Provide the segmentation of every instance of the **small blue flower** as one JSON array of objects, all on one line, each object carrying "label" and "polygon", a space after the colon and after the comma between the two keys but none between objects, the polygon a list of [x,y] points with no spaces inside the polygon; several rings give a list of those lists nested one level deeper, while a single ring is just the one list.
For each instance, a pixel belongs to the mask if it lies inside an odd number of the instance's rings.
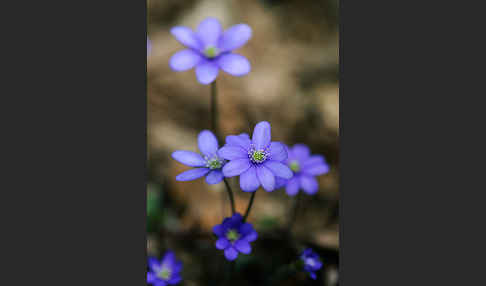
[{"label": "small blue flower", "polygon": [[148,264],[150,269],[147,273],[147,283],[151,284],[155,286],[159,286],[174,285],[178,283],[182,280],[180,273],[182,269],[182,263],[176,259],[175,255],[172,251],[168,251],[162,259],[161,262],[154,258],[149,258]]},{"label": "small blue flower", "polygon": [[235,213],[232,217],[225,218],[222,223],[213,227],[213,232],[219,238],[216,242],[216,248],[220,250],[224,250],[224,254],[227,260],[231,261],[236,259],[239,253],[247,254],[251,253],[251,248],[250,243],[256,240],[258,236],[251,223],[244,223],[242,217],[239,213]]},{"label": "small blue flower", "polygon": [[248,60],[244,57],[238,54],[232,53],[232,51],[241,47],[251,38],[252,32],[251,28],[245,24],[241,24],[235,25],[223,32],[222,26],[218,20],[214,18],[207,18],[198,25],[196,32],[189,28],[182,26],[178,26],[171,29],[171,34],[182,44],[188,48],[178,52],[171,57],[169,64],[174,71],[186,71],[195,67],[197,80],[202,84],[208,84],[214,81],[218,74],[220,69],[234,76],[242,76],[248,74],[251,68]]},{"label": "small blue flower", "polygon": [[322,268],[322,263],[318,254],[314,252],[311,248],[306,248],[303,252],[300,257],[303,263],[304,270],[309,273],[310,277],[315,280],[316,278],[316,274],[315,272]]},{"label": "small blue flower", "polygon": [[218,153],[220,157],[229,161],[222,169],[225,177],[240,176],[240,186],[243,191],[248,192],[253,192],[257,190],[260,185],[268,192],[275,190],[276,177],[280,177],[286,179],[290,179],[293,175],[291,170],[283,163],[287,158],[287,153],[285,145],[279,142],[271,142],[271,127],[268,122],[262,121],[255,126],[251,141],[248,135],[244,134],[227,136],[226,141],[226,145],[220,149]]},{"label": "small blue flower", "polygon": [[181,181],[187,181],[197,179],[206,175],[206,182],[209,184],[215,184],[220,183],[223,179],[223,174],[221,170],[225,163],[225,160],[218,156],[218,142],[216,137],[210,130],[202,130],[198,136],[198,147],[202,154],[203,155],[190,151],[176,151],[172,153],[172,157],[179,162],[188,166],[195,167],[196,168],[183,172],[176,177],[176,180]]},{"label": "small blue flower", "polygon": [[308,147],[303,144],[297,144],[290,148],[287,147],[288,157],[285,163],[289,166],[293,173],[293,177],[289,180],[277,178],[276,188],[286,187],[286,193],[290,196],[296,195],[301,188],[307,194],[312,195],[316,193],[319,187],[315,176],[325,174],[329,172],[330,168],[326,162],[324,156],[318,155],[311,155]]}]

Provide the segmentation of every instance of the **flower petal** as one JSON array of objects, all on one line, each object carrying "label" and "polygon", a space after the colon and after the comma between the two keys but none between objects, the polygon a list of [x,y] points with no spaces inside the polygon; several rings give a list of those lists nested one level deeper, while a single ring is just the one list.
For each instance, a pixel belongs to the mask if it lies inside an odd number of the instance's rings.
[{"label": "flower petal", "polygon": [[238,255],[238,253],[234,247],[229,247],[225,249],[224,254],[227,260],[232,261],[236,259]]},{"label": "flower petal", "polygon": [[222,250],[228,247],[230,244],[229,240],[223,237],[220,237],[216,242],[216,248],[220,250]]},{"label": "flower petal", "polygon": [[174,276],[168,281],[167,282],[168,284],[173,285],[178,284],[182,279],[183,278],[179,275],[175,276]]},{"label": "flower petal", "polygon": [[222,28],[220,22],[215,18],[209,17],[204,20],[198,25],[196,34],[197,34],[199,38],[203,45],[203,49],[209,46],[217,47],[218,43],[218,40],[222,34]]},{"label": "flower petal", "polygon": [[205,166],[206,162],[200,154],[190,151],[179,150],[172,153],[172,158],[179,162],[188,166],[197,167]]},{"label": "flower petal", "polygon": [[295,158],[302,162],[309,157],[310,153],[310,151],[308,147],[306,145],[302,144],[295,144],[292,148],[292,152],[294,157],[295,155]]},{"label": "flower petal", "polygon": [[218,142],[216,137],[211,131],[207,130],[204,130],[199,133],[198,138],[198,145],[199,149],[205,156],[212,157],[212,156],[217,155],[218,147]]},{"label": "flower petal", "polygon": [[250,233],[254,230],[252,224],[248,223],[243,223],[240,227],[239,232],[244,236]]},{"label": "flower petal", "polygon": [[256,168],[252,166],[245,172],[240,175],[240,187],[242,191],[249,192],[253,192],[257,190],[260,185],[260,182],[257,177]]},{"label": "flower petal", "polygon": [[288,155],[287,152],[287,148],[284,143],[278,142],[271,142],[270,145],[270,158],[273,160],[279,161],[283,161],[287,159]]},{"label": "flower petal", "polygon": [[186,50],[182,50],[176,53],[170,58],[169,65],[173,71],[186,71],[194,67],[201,61],[202,57],[197,53],[191,50],[187,49]]},{"label": "flower petal", "polygon": [[223,225],[219,224],[213,227],[213,233],[219,237],[224,235],[224,229]]},{"label": "flower petal", "polygon": [[258,235],[256,231],[254,230],[252,225],[248,223],[244,223],[240,228],[240,233],[245,237],[243,238],[249,242],[255,241],[257,239]]},{"label": "flower petal", "polygon": [[202,45],[197,35],[193,31],[193,30],[187,27],[181,26],[176,26],[171,29],[170,32],[175,38],[176,40],[185,46],[196,50],[200,50]]},{"label": "flower petal", "polygon": [[298,193],[300,185],[299,183],[299,179],[298,177],[294,177],[288,181],[286,187],[286,191],[287,195],[291,196],[295,196]]},{"label": "flower petal", "polygon": [[221,170],[211,170],[206,177],[206,182],[211,185],[220,183],[223,179],[223,174]]},{"label": "flower petal", "polygon": [[227,145],[231,145],[238,146],[246,150],[250,149],[251,145],[251,140],[250,140],[248,135],[247,134],[248,138],[247,138],[242,134],[238,135],[230,135],[226,137],[226,143]]},{"label": "flower petal", "polygon": [[234,50],[242,46],[251,38],[252,34],[252,30],[248,25],[244,24],[239,24],[231,27],[226,30],[223,34],[219,40],[219,47],[222,52]]},{"label": "flower petal", "polygon": [[264,149],[270,144],[271,138],[271,127],[269,123],[265,121],[262,121],[257,124],[254,129],[252,137],[252,142],[255,146],[255,148],[259,150]]},{"label": "flower petal", "polygon": [[256,168],[257,177],[261,184],[264,189],[269,192],[273,191],[275,187],[275,177],[273,173],[267,168],[264,166],[260,166]]},{"label": "flower petal", "polygon": [[322,163],[326,163],[324,156],[320,155],[313,155],[309,157],[304,161],[302,162],[301,167],[304,168],[304,167],[313,165]]},{"label": "flower petal", "polygon": [[155,281],[153,285],[156,286],[166,286],[167,284],[167,282],[163,280],[158,279],[158,280]]},{"label": "flower petal", "polygon": [[226,145],[220,149],[219,149],[218,153],[219,157],[229,160],[233,160],[237,159],[248,158],[248,156],[247,152],[240,147],[235,147]]},{"label": "flower petal", "polygon": [[252,253],[251,252],[251,247],[248,241],[244,239],[239,239],[234,243],[234,247],[240,252],[246,254]]},{"label": "flower petal", "polygon": [[320,163],[316,164],[308,166],[302,168],[302,173],[314,176],[321,175],[328,173],[330,169],[329,165],[328,165],[324,163]]},{"label": "flower petal", "polygon": [[243,219],[242,215],[240,213],[237,213],[233,214],[231,218],[230,217],[231,222],[237,225],[240,225]]},{"label": "flower petal", "polygon": [[293,177],[293,173],[288,166],[278,161],[270,160],[263,163],[263,165],[271,171],[275,176],[280,177],[285,179],[289,179]]},{"label": "flower petal", "polygon": [[318,184],[317,180],[313,177],[312,176],[302,175],[299,179],[301,187],[306,193],[310,195],[315,194],[318,190]]},{"label": "flower petal", "polygon": [[192,169],[179,174],[176,178],[177,181],[188,181],[192,180],[197,179],[207,174],[210,170],[207,168],[194,168],[196,169]]},{"label": "flower petal", "polygon": [[279,189],[285,186],[286,186],[286,185],[288,181],[287,179],[284,179],[280,177],[276,177],[275,179],[276,181],[275,185],[275,189]]},{"label": "flower petal", "polygon": [[216,63],[210,61],[204,60],[203,60],[199,62],[199,63],[196,67],[196,76],[198,81],[202,84],[208,84],[214,81],[218,75],[219,69]]},{"label": "flower petal", "polygon": [[245,159],[240,159],[232,160],[224,165],[223,169],[222,170],[225,177],[231,177],[239,175],[246,171],[251,166],[250,162],[248,158],[243,158]]},{"label": "flower petal", "polygon": [[174,265],[176,261],[176,258],[174,252],[170,251],[167,251],[164,256],[162,260],[162,267],[166,267],[172,270]]},{"label": "flower petal", "polygon": [[182,262],[177,260],[174,264],[173,267],[172,271],[175,272],[180,272],[182,270],[183,266]]},{"label": "flower petal", "polygon": [[154,272],[158,272],[160,269],[160,262],[156,259],[152,257],[148,259],[148,265],[150,269]]},{"label": "flower petal", "polygon": [[250,62],[243,56],[236,54],[222,54],[217,60],[218,66],[225,72],[234,76],[242,76],[247,74],[250,72],[251,68]]},{"label": "flower petal", "polygon": [[156,278],[156,277],[153,273],[149,272],[147,272],[147,283],[150,284],[154,283],[154,282]]},{"label": "flower petal", "polygon": [[246,133],[242,133],[238,135],[240,137],[244,139],[246,139],[250,140],[250,138],[248,134]]},{"label": "flower petal", "polygon": [[317,278],[315,273],[311,271],[309,271],[309,273],[310,277],[314,280],[316,280],[316,278]]}]

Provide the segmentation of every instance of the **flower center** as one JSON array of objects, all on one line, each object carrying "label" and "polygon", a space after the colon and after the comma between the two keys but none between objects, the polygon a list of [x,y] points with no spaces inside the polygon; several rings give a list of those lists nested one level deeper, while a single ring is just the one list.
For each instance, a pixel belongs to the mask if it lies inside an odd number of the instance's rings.
[{"label": "flower center", "polygon": [[211,59],[217,57],[219,53],[219,49],[213,46],[209,46],[204,50],[204,54],[206,57]]},{"label": "flower center", "polygon": [[230,229],[226,234],[226,238],[232,242],[236,241],[240,236],[236,230],[232,229]]},{"label": "flower center", "polygon": [[164,267],[157,273],[157,277],[164,280],[168,280],[170,278],[171,274],[171,270],[165,267]]},{"label": "flower center", "polygon": [[266,150],[255,150],[253,149],[248,152],[248,153],[250,160],[254,163],[260,163],[264,162],[267,158],[269,154],[268,153]]},{"label": "flower center", "polygon": [[305,261],[305,265],[306,264],[309,266],[314,267],[316,265],[316,261],[315,260],[311,258],[307,258]]},{"label": "flower center", "polygon": [[223,160],[216,156],[215,156],[211,158],[205,158],[206,160],[206,167],[212,170],[216,169],[220,169],[221,168],[223,164]]},{"label": "flower center", "polygon": [[290,169],[295,173],[299,172],[300,170],[300,166],[298,161],[294,160],[295,161],[291,161],[289,165]]}]

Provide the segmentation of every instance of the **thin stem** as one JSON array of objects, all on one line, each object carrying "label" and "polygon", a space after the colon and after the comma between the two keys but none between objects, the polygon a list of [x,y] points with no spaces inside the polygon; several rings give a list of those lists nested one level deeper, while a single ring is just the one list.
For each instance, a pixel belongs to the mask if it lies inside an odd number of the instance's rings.
[{"label": "thin stem", "polygon": [[291,210],[289,217],[287,228],[287,229],[290,234],[293,225],[296,220],[298,212],[300,198],[301,196],[300,191],[294,199],[293,198]]},{"label": "thin stem", "polygon": [[253,203],[255,195],[257,191],[253,191],[255,192],[252,192],[248,206],[245,214],[243,220],[245,222],[251,210]]},{"label": "thin stem", "polygon": [[232,215],[235,214],[235,204],[234,200],[233,193],[229,184],[226,178],[223,178],[224,183],[225,183],[228,194],[230,200],[231,206]]},{"label": "thin stem", "polygon": [[210,89],[211,97],[211,113],[210,111],[211,117],[211,128],[214,132],[217,138],[219,139],[218,117],[217,95],[217,91],[216,80],[211,83]]}]

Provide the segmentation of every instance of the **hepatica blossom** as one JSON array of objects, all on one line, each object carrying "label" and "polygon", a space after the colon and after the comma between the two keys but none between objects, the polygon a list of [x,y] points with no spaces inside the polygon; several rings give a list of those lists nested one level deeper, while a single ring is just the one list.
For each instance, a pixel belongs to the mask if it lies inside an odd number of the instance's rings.
[{"label": "hepatica blossom", "polygon": [[285,186],[286,188],[286,193],[291,196],[296,195],[301,188],[306,194],[313,195],[318,191],[318,183],[315,176],[325,174],[329,172],[330,168],[326,162],[324,157],[320,155],[311,155],[308,147],[303,144],[296,144],[291,148],[287,148],[288,156],[286,163],[293,172],[293,177],[289,180],[277,178],[277,188]]},{"label": "hepatica blossom", "polygon": [[293,175],[291,170],[282,162],[287,159],[287,153],[285,145],[279,142],[271,142],[271,127],[268,122],[264,121],[256,125],[251,139],[245,134],[229,136],[226,139],[227,144],[219,150],[218,154],[221,158],[229,160],[225,165],[222,170],[225,177],[240,176],[240,186],[243,191],[250,192],[256,191],[260,185],[267,191],[273,191],[275,188],[276,177],[280,177],[286,179],[290,179]]},{"label": "hepatica blossom", "polygon": [[306,248],[303,252],[300,257],[303,263],[304,270],[309,273],[310,277],[315,280],[316,278],[316,274],[315,272],[319,270],[322,266],[322,263],[318,254],[314,252],[311,248]]},{"label": "hepatica blossom", "polygon": [[235,25],[223,32],[222,26],[218,20],[214,18],[207,18],[200,23],[195,31],[183,26],[178,26],[171,29],[171,34],[182,44],[188,48],[178,52],[171,57],[169,65],[175,71],[185,71],[195,67],[196,76],[198,81],[203,84],[208,84],[214,81],[218,74],[220,69],[234,76],[243,76],[250,72],[250,63],[246,58],[238,54],[232,53],[232,51],[241,47],[249,40],[252,34],[251,28],[245,24],[241,24]]},{"label": "hepatica blossom", "polygon": [[162,259],[161,262],[154,258],[149,258],[149,269],[150,269],[147,273],[147,283],[157,286],[174,285],[178,283],[182,280],[180,273],[182,269],[182,263],[176,259],[175,255],[172,251],[168,251]]},{"label": "hepatica blossom", "polygon": [[172,153],[172,157],[179,162],[188,166],[195,167],[196,168],[183,172],[176,177],[176,180],[181,181],[187,181],[197,179],[206,175],[206,182],[209,184],[216,184],[222,181],[223,177],[223,174],[221,170],[225,163],[225,160],[218,156],[218,144],[217,139],[211,131],[207,130],[202,130],[198,136],[198,147],[202,154],[203,155],[190,151],[184,151],[180,150]]},{"label": "hepatica blossom", "polygon": [[239,213],[235,213],[232,217],[225,218],[222,223],[213,227],[213,232],[218,238],[216,242],[216,248],[220,250],[224,250],[224,254],[227,260],[231,261],[236,259],[240,253],[247,254],[251,253],[251,248],[250,243],[256,240],[258,235],[250,223],[244,223],[242,217]]}]

